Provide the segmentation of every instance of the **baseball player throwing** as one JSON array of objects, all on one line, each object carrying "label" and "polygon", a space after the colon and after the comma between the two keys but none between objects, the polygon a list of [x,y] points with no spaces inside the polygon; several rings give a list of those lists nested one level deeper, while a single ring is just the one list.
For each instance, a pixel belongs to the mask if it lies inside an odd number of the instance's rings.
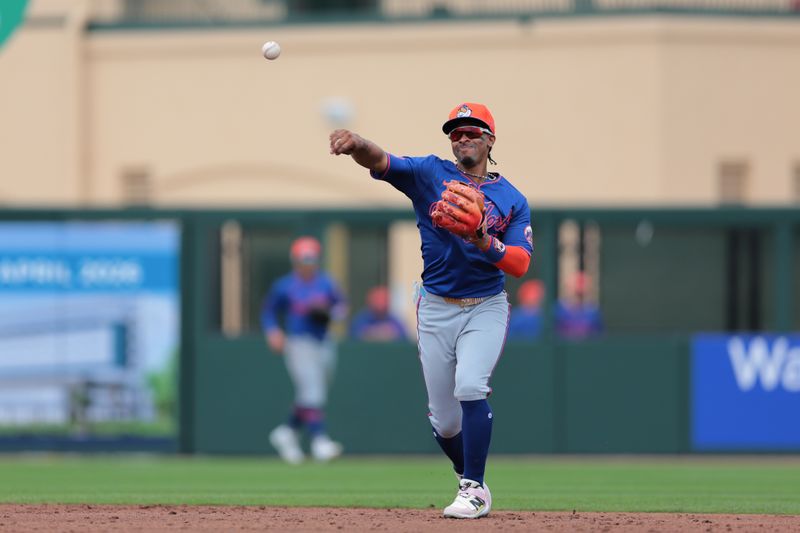
[{"label": "baseball player throwing", "polygon": [[491,508],[491,495],[484,476],[491,436],[493,415],[487,400],[491,391],[489,380],[503,349],[509,317],[509,305],[504,286],[504,272],[520,278],[528,270],[532,249],[532,233],[527,199],[500,174],[487,171],[487,161],[494,163],[490,154],[496,138],[495,122],[489,110],[482,104],[464,103],[452,110],[442,128],[450,140],[455,162],[443,160],[433,155],[425,157],[400,157],[386,152],[376,144],[348,130],[334,130],[330,136],[330,150],[333,155],[349,154],[356,163],[370,170],[373,178],[388,182],[412,201],[421,238],[424,267],[422,288],[417,299],[418,323],[418,348],[428,396],[429,418],[435,438],[452,463],[460,482],[454,501],[444,509],[444,517],[475,518],[487,515]]}]

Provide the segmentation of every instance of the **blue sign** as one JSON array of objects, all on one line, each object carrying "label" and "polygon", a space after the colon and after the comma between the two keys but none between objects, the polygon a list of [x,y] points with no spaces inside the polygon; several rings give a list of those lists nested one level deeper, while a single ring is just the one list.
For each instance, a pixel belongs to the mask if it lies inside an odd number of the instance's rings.
[{"label": "blue sign", "polygon": [[698,451],[775,451],[800,450],[800,335],[746,335],[736,336],[713,334],[695,336],[692,343],[692,448]]},{"label": "blue sign", "polygon": [[[180,264],[181,228],[178,221],[99,221],[0,222],[0,425],[7,428],[0,437],[28,432],[28,427],[48,427],[58,434],[81,433],[81,441],[92,438],[94,428],[108,427],[107,422],[118,426],[127,435],[130,430],[147,436],[172,434],[176,390],[171,386],[180,351]],[[75,402],[76,386],[86,390],[91,402]],[[88,432],[82,421],[91,422]]]},{"label": "blue sign", "polygon": [[31,223],[10,223],[0,223],[0,293],[16,292],[26,293],[133,292],[172,292],[178,288],[178,267],[179,229],[175,224],[167,222]]}]

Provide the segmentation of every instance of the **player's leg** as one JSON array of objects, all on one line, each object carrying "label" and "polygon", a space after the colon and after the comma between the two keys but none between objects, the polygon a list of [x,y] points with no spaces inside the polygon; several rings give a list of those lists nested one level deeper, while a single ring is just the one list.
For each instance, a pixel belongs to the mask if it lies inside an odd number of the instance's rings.
[{"label": "player's leg", "polygon": [[491,495],[484,481],[485,468],[491,439],[493,414],[486,398],[490,395],[489,379],[504,347],[509,315],[509,307],[506,294],[502,293],[468,310],[468,318],[459,338],[456,349],[457,357],[455,395],[460,402],[462,410],[462,432],[465,466],[461,490],[453,505],[446,510],[446,515],[464,518],[471,518],[486,515],[491,507]]},{"label": "player's leg", "polygon": [[418,301],[418,344],[420,359],[428,397],[429,420],[433,428],[433,435],[440,447],[452,462],[455,472],[459,475],[463,474],[464,463],[461,433],[461,406],[454,396],[455,380],[455,344],[459,328],[460,316],[460,308],[444,302],[436,296],[428,295]]},{"label": "player's leg", "polygon": [[342,454],[343,448],[341,444],[332,440],[329,436],[326,428],[324,408],[327,402],[329,388],[333,380],[337,356],[335,344],[329,340],[319,341],[318,349],[320,358],[319,363],[322,370],[321,394],[323,403],[319,406],[320,424],[309,429],[311,439],[311,454],[317,461],[328,461]]},{"label": "player's leg", "polygon": [[275,428],[270,434],[269,438],[272,445],[278,452],[282,459],[291,464],[301,463],[305,458],[300,445],[300,433],[309,418],[309,414],[301,401],[307,395],[308,371],[310,359],[310,354],[301,338],[294,336],[287,336],[283,357],[286,368],[295,393],[295,399],[292,410],[286,422]]},{"label": "player's leg", "polygon": [[286,364],[295,386],[295,412],[302,421],[311,439],[311,452],[316,460],[326,461],[338,456],[342,451],[341,445],[331,440],[326,432],[324,408],[327,400],[328,386],[333,369],[335,354],[332,344],[309,336],[305,336],[293,340],[291,344],[287,343],[286,356]]},{"label": "player's leg", "polygon": [[489,381],[495,366],[502,352],[505,341],[509,315],[509,307],[506,294],[502,293],[468,310],[469,318],[464,327],[457,343],[457,359],[455,396],[460,401],[463,413],[462,428],[465,450],[465,477],[482,483],[491,435],[493,414],[486,399],[491,392]]},{"label": "player's leg", "polygon": [[322,342],[320,349],[321,349],[322,364],[325,380],[325,395],[326,401],[329,388],[334,379],[337,362],[337,348],[335,342],[327,339]]}]

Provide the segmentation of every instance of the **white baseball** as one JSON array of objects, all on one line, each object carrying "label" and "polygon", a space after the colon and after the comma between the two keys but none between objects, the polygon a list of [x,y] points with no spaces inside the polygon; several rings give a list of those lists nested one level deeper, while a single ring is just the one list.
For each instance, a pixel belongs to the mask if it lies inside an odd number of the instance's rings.
[{"label": "white baseball", "polygon": [[267,41],[262,46],[262,53],[265,58],[269,60],[273,60],[278,58],[281,52],[281,47],[277,42],[273,41]]}]

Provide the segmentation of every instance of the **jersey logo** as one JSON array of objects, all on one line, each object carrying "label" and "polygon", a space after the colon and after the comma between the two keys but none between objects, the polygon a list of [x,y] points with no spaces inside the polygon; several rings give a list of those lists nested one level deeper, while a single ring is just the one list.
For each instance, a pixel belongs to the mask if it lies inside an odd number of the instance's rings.
[{"label": "jersey logo", "polygon": [[290,304],[291,312],[298,315],[301,315],[309,313],[311,309],[322,307],[327,308],[334,304],[329,298],[328,295],[323,292],[314,292],[301,299],[292,300]]},{"label": "jersey logo", "polygon": [[458,110],[455,117],[459,118],[464,117],[468,117],[472,115],[472,111],[467,104],[462,104],[460,108]]},{"label": "jersey logo", "polygon": [[524,234],[525,238],[529,245],[533,248],[532,228],[530,225],[525,227]]},{"label": "jersey logo", "polygon": [[485,212],[487,227],[494,234],[500,234],[504,233],[510,223],[513,212],[513,207],[510,212],[505,218],[498,211],[495,204],[487,198],[485,200]]},{"label": "jersey logo", "polygon": [[[437,200],[429,205],[428,215],[432,218],[432,214],[439,201]],[[432,219],[432,225],[433,223],[434,227],[438,227],[438,226]]]}]

